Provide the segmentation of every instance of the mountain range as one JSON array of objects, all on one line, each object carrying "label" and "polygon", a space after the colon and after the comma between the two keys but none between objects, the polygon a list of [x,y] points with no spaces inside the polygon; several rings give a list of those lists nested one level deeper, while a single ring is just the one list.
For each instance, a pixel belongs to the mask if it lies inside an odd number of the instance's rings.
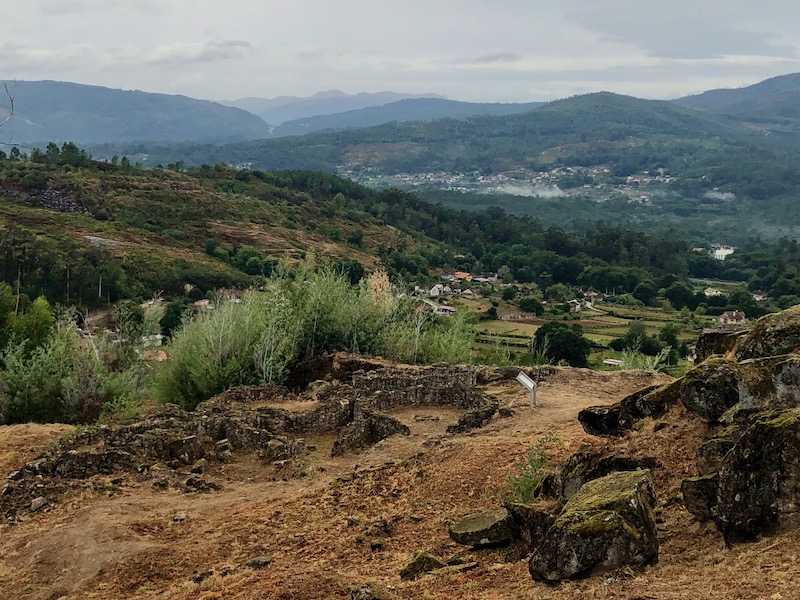
[{"label": "mountain range", "polygon": [[446,99],[442,96],[434,93],[417,95],[400,93],[389,91],[373,93],[361,93],[350,95],[337,90],[332,90],[317,93],[309,97],[281,96],[270,99],[251,97],[230,101],[222,100],[222,104],[246,110],[259,116],[268,124],[276,126],[289,121],[322,115],[328,115],[384,105],[408,99],[432,98]]},{"label": "mountain range", "polygon": [[[570,99],[548,103],[473,103],[450,100],[435,94],[414,95],[394,92],[364,93],[350,95],[337,91],[321,92],[309,97],[245,98],[220,103],[180,96],[121,90],[56,81],[23,81],[9,84],[16,103],[14,119],[3,127],[4,141],[43,146],[49,141],[73,141],[83,145],[110,143],[218,143],[248,141],[367,128],[391,123],[428,122],[443,119],[469,120],[475,117],[499,117],[525,114],[532,110],[541,110],[549,118],[562,118],[556,113],[576,107],[594,111],[592,103],[603,96],[588,94],[589,101]],[[661,104],[695,111],[753,129],[787,133],[800,131],[800,74],[790,74],[738,89],[714,90]],[[647,110],[642,99],[635,110],[645,129],[650,126],[645,114],[658,104],[651,104]],[[517,137],[521,131],[508,130],[499,123],[497,132]],[[434,123],[422,129],[433,131],[442,127]],[[520,122],[510,117],[509,126],[519,126]],[[283,142],[284,146],[295,147],[296,142]],[[268,167],[269,161],[263,160],[257,164]],[[633,115],[619,120],[632,122]],[[395,130],[402,139],[402,129]],[[590,130],[585,135],[596,138]]]}]

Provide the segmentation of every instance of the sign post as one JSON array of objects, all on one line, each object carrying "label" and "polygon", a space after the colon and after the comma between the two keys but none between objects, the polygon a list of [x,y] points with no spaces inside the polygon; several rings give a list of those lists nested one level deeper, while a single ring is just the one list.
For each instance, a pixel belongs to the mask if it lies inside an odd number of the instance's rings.
[{"label": "sign post", "polygon": [[522,371],[520,371],[515,379],[524,386],[530,393],[530,404],[531,408],[536,408],[536,404],[537,384],[529,377]]}]

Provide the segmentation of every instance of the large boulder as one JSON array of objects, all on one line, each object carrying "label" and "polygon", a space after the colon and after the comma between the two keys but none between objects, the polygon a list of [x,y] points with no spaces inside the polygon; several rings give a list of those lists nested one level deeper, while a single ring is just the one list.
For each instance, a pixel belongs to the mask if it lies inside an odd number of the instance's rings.
[{"label": "large boulder", "polygon": [[713,516],[715,507],[717,502],[717,491],[719,478],[717,473],[685,479],[682,483],[681,490],[683,495],[685,508],[700,521],[703,522],[709,521]]},{"label": "large boulder", "polygon": [[750,332],[746,331],[739,331],[731,332],[722,330],[706,332],[700,335],[695,346],[695,364],[699,364],[713,356],[722,356],[727,354],[734,350],[739,342]]},{"label": "large boulder", "polygon": [[660,466],[659,461],[653,457],[636,458],[623,456],[614,453],[607,448],[596,450],[586,450],[582,449],[572,455],[559,466],[556,474],[558,494],[565,502],[579,491],[583,485],[589,481],[603,477],[613,472],[626,471],[633,471],[656,468]]},{"label": "large boulder", "polygon": [[592,435],[596,435],[616,437],[621,436],[641,420],[649,417],[658,418],[664,415],[670,407],[676,404],[680,398],[680,380],[665,385],[648,387],[633,393],[614,405],[590,407],[579,412],[578,419],[586,432]]},{"label": "large boulder", "polygon": [[534,580],[555,581],[582,576],[627,565],[642,566],[658,559],[658,544],[654,514],[655,497],[649,470],[629,472],[617,472],[585,484],[566,504],[529,561],[529,570]]},{"label": "large boulder", "polygon": [[740,366],[735,360],[720,358],[711,358],[687,373],[681,381],[681,400],[687,408],[704,419],[714,422],[718,421],[726,411],[738,403],[740,399],[740,386],[743,379]]},{"label": "large boulder", "polygon": [[432,571],[443,568],[445,564],[427,552],[421,550],[416,552],[412,558],[403,568],[400,573],[401,579],[406,580],[412,580]]},{"label": "large boulder", "polygon": [[726,455],[719,473],[716,502],[713,511],[714,520],[728,542],[751,541],[764,534],[770,534],[780,529],[796,527],[800,522],[800,408],[794,408],[776,415],[762,417],[746,430],[734,447]]},{"label": "large boulder", "polygon": [[795,352],[800,349],[800,305],[779,312],[767,315],[759,319],[747,335],[739,342],[736,352],[736,357],[741,360],[766,357]]},{"label": "large boulder", "polygon": [[554,522],[553,509],[553,501],[545,500],[535,500],[528,503],[517,503],[509,502],[504,505],[511,519],[513,541],[523,549],[523,555],[530,553],[537,547]]},{"label": "large boulder", "polygon": [[699,447],[696,452],[698,472],[703,476],[717,473],[721,467],[723,461],[728,452],[732,449],[741,434],[738,429],[733,428],[728,432],[724,433],[722,436],[710,439]]},{"label": "large boulder", "polygon": [[452,540],[462,545],[476,547],[502,544],[510,542],[512,537],[512,523],[508,511],[504,508],[495,510],[475,512],[452,524],[449,529],[449,534]]}]

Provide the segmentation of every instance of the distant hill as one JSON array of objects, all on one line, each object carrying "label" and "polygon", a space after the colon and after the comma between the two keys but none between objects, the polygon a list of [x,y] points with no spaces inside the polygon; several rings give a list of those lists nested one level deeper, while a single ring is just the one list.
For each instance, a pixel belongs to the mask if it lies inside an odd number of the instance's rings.
[{"label": "distant hill", "polygon": [[750,86],[734,89],[721,89],[709,91],[702,94],[676,99],[675,103],[694,109],[730,115],[739,120],[756,124],[776,126],[795,131],[800,130],[800,72],[768,79]]},{"label": "distant hill", "polygon": [[[475,116],[457,119],[441,119],[429,122],[418,121],[283,138],[222,145],[114,146],[94,149],[93,154],[144,154],[145,164],[167,163],[182,160],[189,164],[226,162],[266,169],[313,169],[333,172],[342,165],[388,172],[507,170],[521,167],[540,168],[558,161],[564,164],[601,164],[626,159],[644,144],[656,145],[665,162],[686,160],[686,145],[708,147],[710,139],[722,137],[729,139],[750,138],[753,134],[729,118],[686,109],[669,102],[645,100],[608,93],[596,93],[553,102],[527,112],[500,116]],[[680,152],[675,152],[678,143],[684,144]],[[659,161],[658,155],[648,157]]]},{"label": "distant hill", "polygon": [[337,90],[332,90],[318,93],[309,97],[280,96],[272,99],[256,98],[244,98],[232,101],[221,101],[222,104],[243,109],[258,115],[265,121],[272,125],[279,125],[285,122],[300,119],[321,115],[327,115],[376,106],[380,106],[406,99],[429,98],[444,98],[437,94],[423,94],[419,95],[398,93],[390,91],[373,93],[362,93],[351,95],[346,94]]},{"label": "distant hill", "polygon": [[299,135],[328,130],[337,130],[373,126],[391,122],[428,121],[443,118],[459,118],[480,115],[503,115],[524,112],[542,106],[544,102],[520,103],[473,103],[456,101],[439,98],[420,98],[402,100],[379,106],[375,106],[328,115],[320,115],[286,122],[275,128],[272,133],[273,137]]},{"label": "distant hill", "polygon": [[715,111],[733,114],[740,111],[742,106],[749,104],[754,105],[771,96],[779,96],[789,93],[800,91],[800,73],[793,73],[768,79],[746,87],[731,89],[718,89],[677,99],[673,102],[682,106],[699,110]]},{"label": "distant hill", "polygon": [[3,140],[32,143],[69,140],[84,144],[111,142],[152,141],[227,141],[259,139],[269,136],[269,128],[263,120],[247,111],[185,96],[148,93],[53,81],[7,82],[15,101],[14,119],[3,127]]}]

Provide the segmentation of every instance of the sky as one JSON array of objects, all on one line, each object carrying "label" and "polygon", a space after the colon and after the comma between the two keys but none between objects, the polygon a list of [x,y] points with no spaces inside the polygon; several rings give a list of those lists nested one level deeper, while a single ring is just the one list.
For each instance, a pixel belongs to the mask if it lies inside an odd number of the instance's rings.
[{"label": "sky", "polygon": [[748,85],[773,76],[800,71],[800,4],[794,0],[673,0],[669,2],[647,0],[305,0],[26,0],[7,4],[0,22],[0,80],[33,80],[48,79],[221,100],[245,97],[306,96],[331,88],[350,93],[392,90],[405,93],[438,93],[457,100],[510,102],[541,101],[604,90],[650,98],[668,99],[715,88]]}]

